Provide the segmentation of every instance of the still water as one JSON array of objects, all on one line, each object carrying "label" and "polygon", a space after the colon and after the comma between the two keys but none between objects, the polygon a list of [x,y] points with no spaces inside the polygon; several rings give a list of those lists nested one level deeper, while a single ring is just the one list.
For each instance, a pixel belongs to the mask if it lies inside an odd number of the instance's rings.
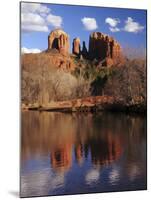
[{"label": "still water", "polygon": [[91,114],[74,114],[28,111],[22,113],[22,126],[21,149],[21,196],[23,197],[47,195],[55,195],[68,194],[101,192],[146,189],[146,118],[141,116],[133,116],[122,114],[109,113]]}]

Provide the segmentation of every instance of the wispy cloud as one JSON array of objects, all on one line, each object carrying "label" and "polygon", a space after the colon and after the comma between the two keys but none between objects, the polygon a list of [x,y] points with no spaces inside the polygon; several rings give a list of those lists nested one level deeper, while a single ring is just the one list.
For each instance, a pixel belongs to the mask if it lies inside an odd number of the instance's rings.
[{"label": "wispy cloud", "polygon": [[125,22],[125,25],[123,29],[123,30],[127,32],[136,33],[141,32],[144,28],[145,27],[139,24],[139,23],[135,21],[130,17],[129,16]]},{"label": "wispy cloud", "polygon": [[120,30],[121,29],[116,26],[120,23],[120,19],[116,18],[107,17],[105,20],[105,23],[108,24],[109,24],[109,30],[112,32],[119,32]]},{"label": "wispy cloud", "polygon": [[109,27],[109,30],[112,32],[119,32],[120,30],[120,28],[116,27]]},{"label": "wispy cloud", "polygon": [[105,23],[109,24],[109,30],[112,32],[127,31],[125,32],[136,33],[141,32],[144,28],[145,27],[141,25],[137,22],[132,19],[134,18],[128,17],[126,21],[125,19],[124,27],[119,28],[118,25],[119,23],[120,25],[121,20],[117,18],[113,18],[109,17],[105,19]]},{"label": "wispy cloud", "polygon": [[111,27],[115,27],[119,24],[117,23],[120,23],[120,20],[117,18],[113,18],[109,17],[105,19],[105,22],[111,26]]},{"label": "wispy cloud", "polygon": [[49,25],[55,28],[57,27],[61,27],[63,20],[61,16],[57,16],[53,14],[52,15],[52,10],[46,6],[42,4],[36,3],[22,3],[21,6],[21,27],[22,31],[27,32],[36,32],[34,31],[43,32],[48,32],[49,30]]},{"label": "wispy cloud", "polygon": [[83,24],[85,29],[89,31],[91,31],[97,29],[98,27],[97,23],[95,18],[84,17],[84,18],[81,19],[81,20]]}]

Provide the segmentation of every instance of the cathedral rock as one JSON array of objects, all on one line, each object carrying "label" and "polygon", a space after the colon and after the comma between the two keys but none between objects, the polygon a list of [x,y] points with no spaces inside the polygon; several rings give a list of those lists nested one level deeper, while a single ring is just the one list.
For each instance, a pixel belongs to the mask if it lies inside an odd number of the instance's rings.
[{"label": "cathedral rock", "polygon": [[121,61],[122,56],[120,44],[114,39],[111,37],[100,32],[94,32],[90,35],[89,44],[89,57],[91,60],[96,59],[104,66],[107,66],[115,64]]},{"label": "cathedral rock", "polygon": [[48,37],[48,50],[52,49],[56,49],[61,53],[64,55],[67,55],[69,52],[69,35],[62,30],[61,29],[57,29],[53,31],[52,31]]}]

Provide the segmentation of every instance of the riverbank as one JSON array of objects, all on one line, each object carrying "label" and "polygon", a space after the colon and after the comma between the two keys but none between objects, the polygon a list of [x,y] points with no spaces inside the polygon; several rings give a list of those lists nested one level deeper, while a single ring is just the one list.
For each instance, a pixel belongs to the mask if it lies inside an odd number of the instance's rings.
[{"label": "riverbank", "polygon": [[89,97],[63,101],[58,101],[54,102],[54,101],[48,104],[37,104],[39,103],[29,104],[28,105],[22,104],[21,106],[22,110],[34,110],[41,111],[60,112],[96,112],[104,110],[120,111],[127,112],[136,112],[145,113],[146,111],[146,106],[144,105],[139,101],[138,101],[134,103],[125,104],[123,100],[115,97],[109,96],[92,96],[90,97]]}]

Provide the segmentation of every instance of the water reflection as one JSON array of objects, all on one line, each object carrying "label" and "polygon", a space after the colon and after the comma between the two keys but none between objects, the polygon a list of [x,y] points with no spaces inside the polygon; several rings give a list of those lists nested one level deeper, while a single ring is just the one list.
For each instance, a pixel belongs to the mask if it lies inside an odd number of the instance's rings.
[{"label": "water reflection", "polygon": [[22,160],[21,165],[21,192],[22,196],[37,196],[42,195],[65,194],[111,191],[145,189],[146,187],[146,122],[144,117],[139,117],[120,114],[102,113],[98,115],[88,114],[71,114],[40,112],[22,112],[22,149],[21,156]]},{"label": "water reflection", "polygon": [[99,180],[100,172],[98,169],[90,169],[87,173],[85,177],[86,183],[91,185],[92,184],[93,184]]},{"label": "water reflection", "polygon": [[120,178],[120,174],[119,169],[115,168],[114,168],[110,171],[109,176],[109,183],[112,185],[116,185],[118,182]]},{"label": "water reflection", "polygon": [[54,169],[60,171],[64,171],[68,170],[71,166],[72,162],[72,148],[71,144],[64,144],[66,145],[59,148],[60,147],[58,147],[51,151],[50,160],[51,160],[51,164],[53,168]]}]

